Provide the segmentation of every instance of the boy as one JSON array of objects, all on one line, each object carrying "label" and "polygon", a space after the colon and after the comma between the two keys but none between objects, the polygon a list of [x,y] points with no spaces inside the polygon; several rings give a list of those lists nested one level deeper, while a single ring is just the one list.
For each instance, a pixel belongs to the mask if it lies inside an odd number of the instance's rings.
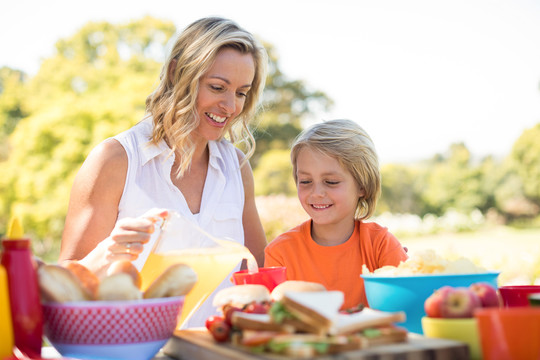
[{"label": "boy", "polygon": [[299,134],[291,150],[293,173],[300,202],[311,219],[277,237],[265,248],[265,266],[287,266],[287,280],[301,280],[321,283],[329,290],[341,290],[346,295],[342,309],[354,308],[361,304],[368,305],[361,276],[363,264],[371,271],[386,265],[396,266],[408,258],[405,250],[394,236],[385,228],[375,223],[363,221],[373,214],[381,189],[381,183],[377,157],[373,143],[368,134],[354,122],[349,120],[333,120],[317,124]]}]

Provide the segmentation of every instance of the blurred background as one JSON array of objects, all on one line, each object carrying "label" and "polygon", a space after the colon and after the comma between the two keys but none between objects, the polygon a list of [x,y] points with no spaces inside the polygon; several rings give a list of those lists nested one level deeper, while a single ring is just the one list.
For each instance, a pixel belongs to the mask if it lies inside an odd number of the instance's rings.
[{"label": "blurred background", "polygon": [[33,239],[34,253],[48,261],[56,261],[72,180],[89,151],[101,141],[132,126],[143,117],[145,99],[153,90],[172,37],[195,19],[215,15],[231,18],[255,35],[266,45],[272,64],[264,96],[265,111],[260,114],[256,126],[257,152],[251,160],[256,183],[257,201],[268,241],[307,218],[296,198],[289,157],[290,142],[306,126],[326,119],[347,118],[357,121],[373,138],[379,154],[384,187],[375,218],[369,219],[388,227],[412,252],[430,247],[449,257],[465,256],[486,267],[502,271],[500,280],[505,283],[534,283],[540,275],[540,20],[540,2],[533,0],[445,0],[361,0],[357,1],[281,0],[257,4],[252,1],[113,1],[97,0],[92,2],[19,0],[3,3],[0,18],[0,188],[0,234],[4,234],[9,218],[15,214],[21,218],[27,234]]}]

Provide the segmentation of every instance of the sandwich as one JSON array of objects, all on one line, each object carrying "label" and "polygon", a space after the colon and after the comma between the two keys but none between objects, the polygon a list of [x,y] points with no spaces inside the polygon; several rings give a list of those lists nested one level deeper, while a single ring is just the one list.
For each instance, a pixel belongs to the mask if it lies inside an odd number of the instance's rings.
[{"label": "sandwich", "polygon": [[324,335],[329,334],[332,327],[333,327],[335,318],[338,314],[344,300],[344,294],[340,291],[321,291],[299,292],[290,291],[285,293],[280,301],[274,302],[270,311],[271,316],[274,322],[281,324],[287,324],[295,327],[298,332],[312,333],[318,335]]},{"label": "sandwich", "polygon": [[271,295],[271,299],[274,301],[280,301],[283,297],[286,292],[300,292],[323,291],[328,290],[322,284],[314,282],[303,281],[297,280],[289,280],[279,284],[272,290]]},{"label": "sandwich", "polygon": [[251,313],[267,313],[271,304],[271,299],[269,291],[265,286],[256,284],[245,284],[234,286],[220,290],[214,298],[213,305],[225,315],[228,311],[235,310]]},{"label": "sandwich", "polygon": [[[253,285],[237,285],[222,291],[215,296],[214,305],[223,308],[225,318],[229,314],[231,329],[230,341],[235,345],[248,349],[253,352],[269,352],[283,354],[297,358],[311,357],[322,354],[329,354],[361,349],[384,344],[403,342],[407,340],[408,334],[406,329],[396,326],[395,322],[404,322],[405,316],[404,312],[389,313],[366,308],[352,314],[344,313],[340,310],[344,300],[344,294],[340,291],[328,291],[320,284],[297,282],[286,282],[287,284],[269,294],[267,290]],[[247,310],[249,305],[261,301],[270,307],[268,312],[255,313]],[[228,311],[232,306],[237,307],[237,311]]]},{"label": "sandwich", "polygon": [[378,329],[397,323],[404,322],[406,317],[404,312],[385,312],[369,308],[364,308],[362,311],[351,314],[338,313],[335,317],[329,333],[334,335],[341,334],[351,334],[366,330],[367,329]]},{"label": "sandwich", "polygon": [[352,340],[345,336],[330,336],[302,333],[294,334],[279,334],[273,337],[266,345],[266,349],[272,353],[283,354],[295,358],[311,358],[318,355],[338,353],[343,351],[356,350],[361,348],[360,342],[355,339]]},{"label": "sandwich", "polygon": [[271,300],[270,293],[264,285],[252,284],[243,284],[229,287],[221,290],[216,294],[213,300],[213,304],[215,307],[223,309],[224,306],[233,306],[241,308],[253,303],[269,303]]},{"label": "sandwich", "polygon": [[343,293],[339,291],[290,292],[285,293],[280,301],[274,302],[270,311],[273,322],[292,326],[296,329],[294,334],[283,334],[275,335],[265,346],[272,352],[284,353],[291,356],[300,357],[362,349],[378,345],[407,341],[408,334],[406,329],[396,326],[395,323],[405,321],[405,312],[390,313],[367,308],[352,314],[343,313],[339,310],[343,303]]},{"label": "sandwich", "polygon": [[[272,306],[278,299],[282,299],[284,294],[292,289],[302,292],[305,291],[326,290],[322,284],[300,281],[287,281],[278,285],[270,294],[265,286],[253,284],[238,285],[221,290],[216,295],[213,301],[213,305],[219,309],[227,323],[238,329],[282,333],[293,333],[297,329],[294,325],[288,322],[275,322],[270,314],[270,310]],[[297,326],[302,326],[302,324],[297,324]]]},{"label": "sandwich", "polygon": [[234,311],[231,316],[231,323],[235,328],[244,330],[263,331],[281,333],[293,333],[297,330],[293,325],[285,323],[278,323],[274,322],[270,314],[251,313],[239,311]]},{"label": "sandwich", "polygon": [[[244,284],[230,287],[220,290],[215,296],[213,300],[213,304],[222,315],[227,325],[232,326],[232,315],[238,313],[267,315],[272,303],[269,290],[264,286],[256,284]],[[253,320],[249,319],[245,320],[241,319],[242,326],[253,327],[258,330],[265,329],[265,321],[261,319],[261,324],[257,325],[258,320]],[[280,326],[269,326],[274,330]]]}]

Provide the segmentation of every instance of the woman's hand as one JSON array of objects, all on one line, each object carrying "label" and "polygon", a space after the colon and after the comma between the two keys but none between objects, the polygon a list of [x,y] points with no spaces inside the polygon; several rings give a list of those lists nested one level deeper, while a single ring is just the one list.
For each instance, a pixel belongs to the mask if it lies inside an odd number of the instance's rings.
[{"label": "woman's hand", "polygon": [[109,236],[98,244],[96,248],[92,251],[83,259],[80,262],[91,269],[101,278],[105,275],[108,268],[113,262],[120,260],[125,260],[132,261],[137,259],[139,255],[143,250],[145,245],[149,240],[155,229],[155,224],[161,222],[167,218],[169,214],[167,210],[153,209],[141,216],[136,218],[125,218],[118,221]]},{"label": "woman's hand", "polygon": [[118,221],[109,237],[104,240],[97,246],[103,248],[105,259],[111,262],[119,260],[127,260],[134,261],[143,250],[143,246],[149,241],[150,237],[154,231],[154,225],[157,220],[151,218],[141,217],[139,218],[125,218]]}]

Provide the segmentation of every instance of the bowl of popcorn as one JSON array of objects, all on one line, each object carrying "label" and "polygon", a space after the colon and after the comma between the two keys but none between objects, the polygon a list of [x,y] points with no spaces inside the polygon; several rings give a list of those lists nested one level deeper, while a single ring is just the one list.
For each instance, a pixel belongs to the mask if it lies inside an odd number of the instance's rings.
[{"label": "bowl of popcorn", "polygon": [[442,257],[432,250],[426,250],[412,254],[410,258],[396,267],[392,266],[386,266],[371,272],[364,266],[362,277],[369,306],[374,309],[390,312],[403,311],[406,315],[406,321],[399,324],[411,332],[423,334],[422,323],[422,318],[426,316],[424,305],[426,300],[436,290],[445,286],[458,287],[468,287],[475,283],[487,283],[497,288],[497,279],[500,272],[487,270],[474,264],[471,260],[464,258],[450,260]]}]

